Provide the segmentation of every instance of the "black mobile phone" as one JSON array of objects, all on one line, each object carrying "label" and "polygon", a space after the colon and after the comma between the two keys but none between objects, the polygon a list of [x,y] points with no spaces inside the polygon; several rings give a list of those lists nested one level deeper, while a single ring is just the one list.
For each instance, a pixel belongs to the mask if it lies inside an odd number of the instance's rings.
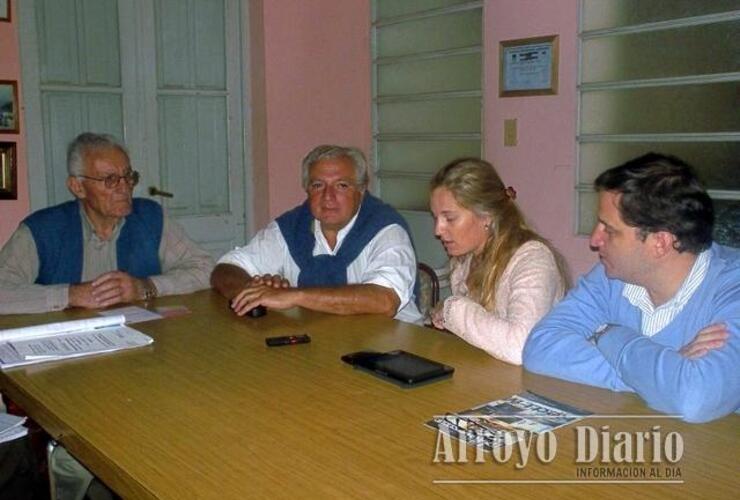
[{"label": "black mobile phone", "polygon": [[348,354],[341,357],[343,361],[355,367],[363,369],[373,374],[406,388],[449,377],[453,374],[454,368],[432,360],[401,350],[385,352],[362,351]]},{"label": "black mobile phone", "polygon": [[245,316],[248,316],[254,318],[258,318],[266,315],[267,313],[267,308],[264,306],[260,305],[253,308],[248,311]]},{"label": "black mobile phone", "polygon": [[295,335],[285,336],[269,337],[265,339],[266,345],[270,347],[289,345],[308,343],[312,340],[308,334],[304,334],[302,335]]},{"label": "black mobile phone", "polygon": [[[245,313],[244,317],[257,318],[267,315],[267,307],[260,305],[251,309]],[[228,303],[230,310],[232,306],[231,300]]]}]

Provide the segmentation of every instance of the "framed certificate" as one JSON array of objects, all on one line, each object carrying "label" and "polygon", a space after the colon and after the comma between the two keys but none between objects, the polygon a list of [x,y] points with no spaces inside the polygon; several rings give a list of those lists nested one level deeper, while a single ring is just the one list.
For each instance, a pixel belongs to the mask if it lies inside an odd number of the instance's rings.
[{"label": "framed certificate", "polygon": [[549,36],[505,41],[500,42],[500,64],[499,97],[508,97],[557,94],[558,72],[558,34]]}]

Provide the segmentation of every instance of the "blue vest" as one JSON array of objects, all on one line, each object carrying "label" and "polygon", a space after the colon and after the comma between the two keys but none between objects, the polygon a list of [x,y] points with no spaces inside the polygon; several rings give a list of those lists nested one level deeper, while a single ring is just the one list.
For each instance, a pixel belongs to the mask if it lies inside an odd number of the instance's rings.
[{"label": "blue vest", "polygon": [[[82,224],[79,203],[75,200],[37,211],[26,218],[23,222],[30,230],[34,239],[40,264],[38,276],[35,283],[44,285],[57,284],[78,284],[82,280],[83,253]],[[163,215],[161,206],[152,200],[134,198],[132,211],[126,218],[116,243],[118,269],[138,278],[161,274],[161,268],[158,255],[162,235]]]},{"label": "blue vest", "polygon": [[411,236],[406,222],[395,209],[366,192],[357,218],[352,228],[344,239],[338,252],[334,255],[312,255],[315,244],[312,223],[314,219],[309,207],[308,201],[278,217],[276,221],[287,244],[292,257],[300,269],[298,280],[298,286],[334,286],[347,284],[347,268],[380,230],[391,224],[398,224]]}]

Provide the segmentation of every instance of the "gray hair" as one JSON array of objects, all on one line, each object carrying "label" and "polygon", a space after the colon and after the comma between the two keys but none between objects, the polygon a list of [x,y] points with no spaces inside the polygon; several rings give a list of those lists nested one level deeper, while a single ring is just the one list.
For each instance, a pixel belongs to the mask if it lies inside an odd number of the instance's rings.
[{"label": "gray hair", "polygon": [[100,134],[89,132],[84,132],[77,136],[69,145],[67,151],[67,168],[69,176],[75,176],[84,175],[84,158],[86,154],[93,150],[108,149],[114,148],[120,150],[130,162],[130,158],[126,148],[118,139],[111,135],[107,134]]},{"label": "gray hair", "polygon": [[309,179],[309,171],[312,166],[321,161],[342,158],[348,159],[354,168],[357,185],[366,188],[368,181],[367,166],[367,162],[362,151],[354,147],[344,147],[336,145],[319,145],[312,150],[302,159],[302,186],[307,190]]}]

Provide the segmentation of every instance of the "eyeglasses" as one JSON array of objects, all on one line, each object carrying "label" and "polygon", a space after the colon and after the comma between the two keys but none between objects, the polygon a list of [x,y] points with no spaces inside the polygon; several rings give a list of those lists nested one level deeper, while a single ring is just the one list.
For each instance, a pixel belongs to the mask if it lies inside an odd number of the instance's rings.
[{"label": "eyeglasses", "polygon": [[140,177],[139,172],[132,170],[123,175],[111,174],[104,177],[95,177],[83,175],[77,175],[76,177],[84,178],[89,180],[100,181],[104,182],[105,188],[112,189],[118,186],[120,181],[124,179],[128,185],[132,187],[138,184]]}]

